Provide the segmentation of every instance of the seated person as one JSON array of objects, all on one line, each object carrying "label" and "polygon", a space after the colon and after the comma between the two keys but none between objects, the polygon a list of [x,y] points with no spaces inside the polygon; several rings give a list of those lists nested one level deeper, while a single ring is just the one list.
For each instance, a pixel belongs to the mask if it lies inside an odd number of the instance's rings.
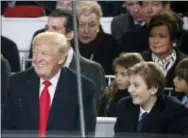
[{"label": "seated person", "polygon": [[[160,66],[164,73],[166,78],[166,83],[165,87],[173,87],[173,82],[175,66],[184,58],[188,56],[183,53],[176,47],[179,36],[181,34],[182,26],[182,19],[176,13],[172,12],[162,12],[158,14],[153,16],[150,21],[148,25],[149,36],[148,40],[149,44],[149,50],[142,53],[142,55],[145,61],[152,61]],[[170,93],[165,93],[168,95],[174,96],[178,98],[181,101],[184,95],[185,94],[179,93],[175,93],[177,92],[173,91]]]},{"label": "seated person", "polygon": [[8,78],[11,73],[10,68],[10,66],[7,60],[1,55],[1,105],[3,105],[5,100],[7,96],[7,92],[8,82]]},{"label": "seated person", "polygon": [[122,14],[119,15],[114,17],[111,23],[111,32],[114,38],[116,38],[116,40],[120,41],[122,36],[124,33],[133,29],[144,25],[145,24],[144,20],[143,13],[141,6],[139,5],[139,1],[133,0],[129,0],[127,1],[123,1],[123,6],[127,11],[126,13]]},{"label": "seated person", "polygon": [[[32,62],[33,68],[24,71],[10,76],[9,80],[8,93],[9,91],[8,97],[4,105],[2,119],[2,130],[7,130],[16,131],[20,132],[31,131],[40,135],[40,136],[44,136],[49,133],[54,131],[65,132],[80,132],[80,119],[78,99],[78,87],[77,76],[76,72],[71,69],[64,67],[62,68],[63,64],[65,64],[66,57],[68,53],[68,49],[67,40],[65,35],[55,32],[45,32],[36,36],[33,40],[32,47],[33,51]],[[80,81],[82,81],[82,88],[83,110],[85,126],[85,132],[95,132],[96,120],[95,96],[96,90],[95,84],[89,79],[84,76],[80,76]]]},{"label": "seated person", "polygon": [[175,72],[175,76],[173,80],[176,92],[181,92],[185,93],[185,97],[183,98],[182,103],[185,104],[185,105],[188,109],[188,58],[186,58],[181,61],[179,63],[176,67]]},{"label": "seated person", "polygon": [[105,74],[109,75],[114,73],[113,72],[112,65],[112,61],[119,55],[118,50],[119,47],[115,38],[111,35],[104,32],[100,24],[100,20],[102,16],[102,10],[99,4],[95,1],[81,1],[77,6],[78,26],[78,27],[79,49],[82,56],[86,58],[94,61],[99,63],[103,66]]},{"label": "seated person", "polygon": [[137,133],[141,133],[176,134],[188,134],[188,111],[175,97],[164,96],[165,77],[159,66],[152,62],[141,62],[128,69],[127,73],[129,80],[128,92],[130,93],[130,97],[126,97],[119,101],[117,109],[117,118],[114,129],[117,136],[124,132]]},{"label": "seated person", "polygon": [[20,70],[20,60],[19,51],[17,46],[15,42],[6,37],[2,36],[1,37],[1,54],[7,59],[9,63],[11,68],[11,72],[19,72]]},{"label": "seated person", "polygon": [[98,116],[105,116],[112,117],[116,117],[116,109],[118,101],[124,97],[130,96],[127,90],[128,86],[128,78],[126,74],[126,69],[127,69],[137,63],[144,61],[142,57],[139,53],[124,53],[122,54],[114,60],[113,65],[114,70],[115,74],[115,79],[113,83],[105,89],[104,94],[101,99],[101,101],[99,109]]}]

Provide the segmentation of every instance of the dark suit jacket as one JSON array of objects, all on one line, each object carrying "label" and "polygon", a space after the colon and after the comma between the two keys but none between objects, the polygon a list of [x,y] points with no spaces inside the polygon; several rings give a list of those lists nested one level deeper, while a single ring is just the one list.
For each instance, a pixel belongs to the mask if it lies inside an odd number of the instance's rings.
[{"label": "dark suit jacket", "polygon": [[1,52],[3,56],[7,59],[11,67],[11,72],[19,72],[20,70],[20,60],[19,51],[17,46],[16,43],[6,37],[2,36],[1,37]]},{"label": "dark suit jacket", "polygon": [[8,78],[11,73],[10,66],[7,60],[1,55],[1,104],[3,105],[5,100],[7,96],[7,92],[8,82]]},{"label": "dark suit jacket", "polygon": [[[9,88],[9,96],[4,108],[2,119],[2,130],[38,130],[39,108],[39,85],[40,79],[32,68],[22,72],[14,75],[10,77]],[[70,69],[66,68],[62,68],[61,73],[60,78],[59,78],[49,116],[48,124],[47,129],[49,131],[80,131],[79,111],[78,96],[76,73]],[[96,123],[96,114],[94,94],[96,93],[96,89],[92,81],[81,75],[82,83],[82,89],[84,110],[86,131],[94,131]]]},{"label": "dark suit jacket", "polygon": [[[180,61],[186,57],[188,56],[181,52],[180,51],[178,48],[175,48],[176,53],[177,57],[177,58],[174,64],[169,70],[166,77],[166,87],[174,87],[173,83],[173,79],[175,76],[174,77],[175,68]],[[151,51],[146,51],[142,53],[142,57],[143,57],[145,61],[152,61],[152,56]],[[171,95],[176,97],[180,100],[182,100],[182,99],[184,95],[183,93],[178,93],[174,91],[173,92],[172,90]]]},{"label": "dark suit jacket", "polygon": [[[102,96],[105,85],[106,87],[105,76],[104,71],[102,66],[98,63],[87,59],[83,57],[80,54],[79,58],[80,56],[80,66],[82,75],[83,75],[89,78],[90,79],[95,83],[97,91],[96,92],[96,104],[98,105],[96,105],[98,108],[100,96]],[[76,55],[74,52],[72,60],[70,64],[69,68],[72,69],[76,71]]]},{"label": "dark suit jacket", "polygon": [[129,13],[124,13],[126,14],[122,14],[117,16],[113,18],[111,25],[111,33],[114,38],[116,38],[116,40],[120,41],[121,38],[124,33],[134,28],[136,28],[136,24],[135,26],[133,19],[130,15]]},{"label": "dark suit jacket", "polygon": [[[159,96],[155,104],[148,115],[144,119],[143,127],[143,131],[146,133],[155,133],[184,134],[188,134],[188,111],[183,104],[179,103],[176,99],[171,97],[161,96],[160,98]],[[121,133],[130,132],[136,132],[137,122],[138,124],[138,119],[140,111],[140,107],[139,106],[132,103],[132,99],[129,97],[121,100],[118,104],[118,116],[115,125],[114,129],[116,134],[117,135]]]},{"label": "dark suit jacket", "polygon": [[149,49],[148,38],[149,34],[146,26],[145,24],[144,26],[136,28],[124,33],[121,38],[120,44],[121,42],[120,51],[123,52],[144,52],[144,51]]}]

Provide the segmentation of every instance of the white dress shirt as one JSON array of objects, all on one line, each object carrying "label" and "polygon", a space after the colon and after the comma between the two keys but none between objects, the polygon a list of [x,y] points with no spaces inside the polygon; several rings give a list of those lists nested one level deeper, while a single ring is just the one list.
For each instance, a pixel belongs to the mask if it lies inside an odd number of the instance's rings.
[{"label": "white dress shirt", "polygon": [[140,105],[140,110],[139,117],[138,121],[140,121],[142,117],[143,113],[147,112],[149,114],[151,110],[145,111],[147,110],[144,110]]},{"label": "white dress shirt", "polygon": [[[49,80],[51,83],[51,84],[48,88],[48,89],[50,96],[50,105],[51,105],[53,100],[56,88],[60,75],[61,71],[60,69],[57,74],[52,78]],[[42,92],[45,86],[43,83],[45,80],[44,80],[40,78],[40,92],[39,90],[40,94],[39,92],[39,99],[40,97]]]},{"label": "white dress shirt", "polygon": [[143,22],[138,22],[134,20],[134,24],[137,25],[144,26],[145,24],[144,20]]},{"label": "white dress shirt", "polygon": [[64,67],[69,67],[73,57],[73,54],[74,52],[72,47],[71,46],[68,52],[68,55],[66,61],[64,65]]}]

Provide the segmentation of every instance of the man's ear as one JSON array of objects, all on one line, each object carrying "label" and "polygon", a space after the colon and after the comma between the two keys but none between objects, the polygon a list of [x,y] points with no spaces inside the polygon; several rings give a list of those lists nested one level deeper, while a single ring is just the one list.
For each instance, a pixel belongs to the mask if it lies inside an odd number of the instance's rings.
[{"label": "man's ear", "polygon": [[64,65],[66,62],[68,56],[66,55],[67,56],[62,56],[61,60],[58,62],[60,65],[64,66]]},{"label": "man's ear", "polygon": [[71,32],[67,33],[66,37],[68,41],[70,41],[74,38],[74,34],[73,31],[69,31]]}]

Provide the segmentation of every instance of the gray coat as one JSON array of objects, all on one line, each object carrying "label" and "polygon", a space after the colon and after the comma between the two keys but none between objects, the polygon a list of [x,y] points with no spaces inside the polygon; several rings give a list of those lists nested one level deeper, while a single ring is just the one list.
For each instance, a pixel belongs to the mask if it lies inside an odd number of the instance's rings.
[{"label": "gray coat", "polygon": [[[103,90],[106,85],[105,76],[104,70],[102,66],[98,63],[85,58],[80,55],[79,58],[80,56],[80,62],[81,74],[87,77],[93,81],[95,83],[97,91],[96,96],[96,104],[98,108],[98,106],[99,100],[101,95],[103,94]],[[70,64],[69,68],[75,70],[76,72],[76,53],[74,52],[72,60]]]},{"label": "gray coat", "polygon": [[130,15],[129,13],[124,13],[126,14],[122,14],[113,18],[111,25],[111,32],[114,38],[119,41],[120,40],[122,35],[126,32],[136,27],[134,23],[133,19]]}]

